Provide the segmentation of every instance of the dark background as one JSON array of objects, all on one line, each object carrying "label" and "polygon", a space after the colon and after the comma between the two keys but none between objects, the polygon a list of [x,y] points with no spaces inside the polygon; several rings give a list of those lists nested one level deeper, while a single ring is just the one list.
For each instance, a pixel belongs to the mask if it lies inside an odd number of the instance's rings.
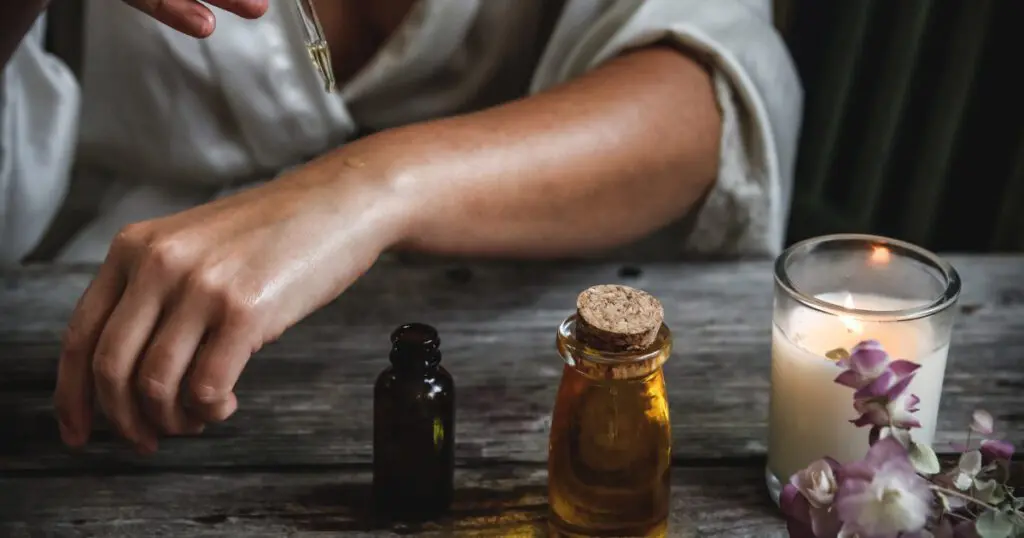
[{"label": "dark background", "polygon": [[1024,68],[1024,0],[776,0],[776,21],[791,48],[806,89],[805,113],[789,232],[791,241],[825,233],[857,231],[894,236],[938,251],[1024,251],[1024,79],[1018,71]]}]

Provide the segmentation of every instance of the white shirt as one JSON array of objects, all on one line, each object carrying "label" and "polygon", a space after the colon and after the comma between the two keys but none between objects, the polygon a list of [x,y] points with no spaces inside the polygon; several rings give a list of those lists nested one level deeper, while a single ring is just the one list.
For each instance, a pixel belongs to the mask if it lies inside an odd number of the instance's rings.
[{"label": "white shirt", "polygon": [[280,173],[363,133],[478,109],[551,87],[588,71],[625,50],[665,39],[710,61],[723,120],[719,175],[687,234],[677,239],[683,252],[772,255],[782,248],[801,113],[802,91],[789,54],[771,23],[771,0],[568,0],[551,36],[539,35],[546,0],[421,0],[367,66],[334,94],[326,94],[305,50],[298,15],[289,0],[272,0],[268,14],[253,22],[219,11],[216,33],[203,41],[184,36],[116,1],[86,2],[86,33],[81,86],[57,59],[43,52],[41,23],[23,42],[4,71],[0,93],[0,263],[17,263],[37,244],[63,200],[70,180],[91,185],[97,215],[58,255],[60,261],[100,262],[114,234],[126,224],[178,211]]}]

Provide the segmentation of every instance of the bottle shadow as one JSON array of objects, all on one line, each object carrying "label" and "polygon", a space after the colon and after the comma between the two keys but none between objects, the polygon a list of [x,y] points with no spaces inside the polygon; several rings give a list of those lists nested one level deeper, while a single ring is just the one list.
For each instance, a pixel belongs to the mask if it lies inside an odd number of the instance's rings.
[{"label": "bottle shadow", "polygon": [[547,517],[546,488],[542,485],[527,485],[508,488],[465,487],[457,489],[452,507],[448,513],[434,520],[422,521],[396,519],[373,505],[371,485],[366,483],[321,484],[311,488],[297,498],[295,504],[303,508],[299,511],[279,515],[298,531],[330,533],[386,531],[399,535],[442,534],[447,536],[458,535],[542,535],[546,533]]}]

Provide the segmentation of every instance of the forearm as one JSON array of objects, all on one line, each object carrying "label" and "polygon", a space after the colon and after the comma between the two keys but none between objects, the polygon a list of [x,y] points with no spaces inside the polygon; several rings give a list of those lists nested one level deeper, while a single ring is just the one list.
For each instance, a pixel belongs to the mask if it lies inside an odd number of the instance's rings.
[{"label": "forearm", "polygon": [[342,148],[334,158],[339,162],[358,162],[365,176],[388,182],[387,193],[403,221],[399,238],[401,247],[448,254],[556,256],[612,247],[643,236],[685,214],[701,198],[716,177],[720,119],[709,74],[695,62],[671,49],[652,48],[623,56],[581,78],[551,91],[476,113],[385,131]]},{"label": "forearm", "polygon": [[49,3],[49,0],[7,0],[0,3],[0,71],[6,65],[24,37],[31,28],[33,24]]}]

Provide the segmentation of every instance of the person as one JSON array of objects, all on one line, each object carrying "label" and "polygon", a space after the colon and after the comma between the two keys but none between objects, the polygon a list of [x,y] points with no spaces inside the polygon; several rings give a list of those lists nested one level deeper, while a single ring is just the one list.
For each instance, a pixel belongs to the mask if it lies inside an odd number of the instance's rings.
[{"label": "person", "polygon": [[781,250],[802,107],[802,90],[789,54],[772,24],[771,0],[380,0],[315,0],[340,87],[327,94],[306,50],[299,14],[289,2],[260,0],[133,0],[85,3],[80,81],[43,47],[45,0],[17,0],[4,5],[0,60],[4,62],[0,130],[0,250],[5,263],[20,263],[46,233],[70,186],[86,194],[93,217],[53,257],[58,262],[103,262],[72,314],[59,361],[55,402],[64,443],[79,447],[89,439],[95,405],[137,450],[152,452],[160,436],[196,433],[209,423],[227,419],[238,407],[233,388],[250,355],[317,308],[338,296],[388,250],[409,250],[434,254],[537,258],[583,255],[631,243],[681,221],[687,223],[674,239],[682,252],[764,256]]}]

